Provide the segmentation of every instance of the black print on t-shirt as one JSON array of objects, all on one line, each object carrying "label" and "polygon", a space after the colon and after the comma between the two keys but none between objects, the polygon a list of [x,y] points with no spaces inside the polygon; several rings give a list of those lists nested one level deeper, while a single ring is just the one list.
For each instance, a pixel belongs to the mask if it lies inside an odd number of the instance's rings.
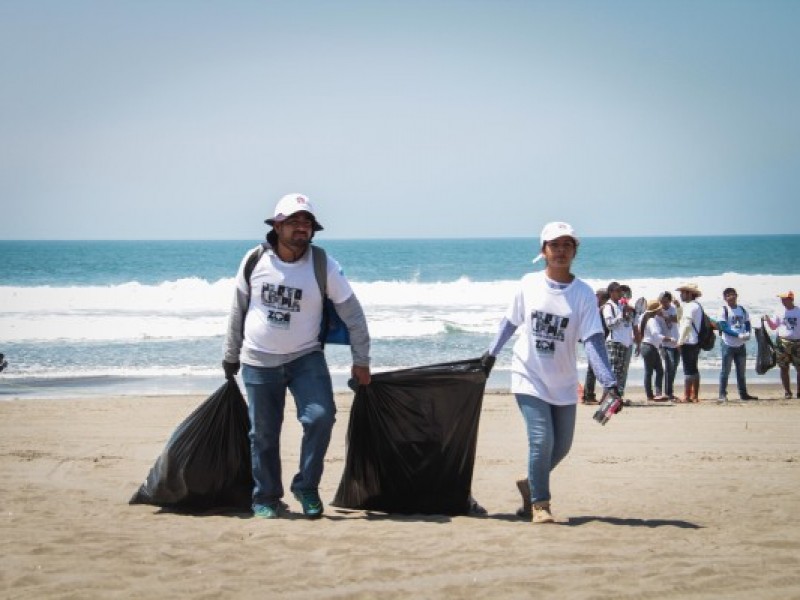
[{"label": "black print on t-shirt", "polygon": [[795,317],[787,317],[786,320],[787,328],[792,332],[796,329],[797,325],[797,318]]},{"label": "black print on t-shirt", "polygon": [[569,318],[556,315],[540,311],[532,311],[531,316],[531,322],[532,334],[535,340],[535,348],[538,354],[554,355],[557,341],[563,342],[565,338],[565,330],[569,322]]},{"label": "black print on t-shirt", "polygon": [[288,286],[266,283],[262,285],[261,295],[262,303],[270,309],[267,312],[267,317],[271,326],[283,329],[288,329],[291,321],[291,314],[301,310],[302,290]]}]

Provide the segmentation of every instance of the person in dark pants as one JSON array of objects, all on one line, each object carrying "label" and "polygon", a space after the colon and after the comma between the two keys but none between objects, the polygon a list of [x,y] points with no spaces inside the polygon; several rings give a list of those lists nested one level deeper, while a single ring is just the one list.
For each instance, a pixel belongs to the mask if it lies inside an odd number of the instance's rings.
[{"label": "person in dark pants", "polygon": [[680,292],[682,304],[681,316],[679,322],[679,336],[678,343],[680,350],[685,380],[685,395],[681,402],[695,403],[699,402],[700,375],[698,367],[700,348],[698,333],[701,327],[703,311],[697,300],[703,293],[695,283],[686,283],[676,289]]}]

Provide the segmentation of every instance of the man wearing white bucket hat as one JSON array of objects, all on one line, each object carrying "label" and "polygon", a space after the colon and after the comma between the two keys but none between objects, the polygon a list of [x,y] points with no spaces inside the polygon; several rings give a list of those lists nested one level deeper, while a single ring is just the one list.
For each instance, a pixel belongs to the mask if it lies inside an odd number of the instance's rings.
[{"label": "man wearing white bucket hat", "polygon": [[242,377],[247,391],[251,428],[251,453],[254,484],[252,509],[256,517],[277,518],[285,509],[281,471],[280,440],[287,389],[291,391],[303,429],[299,470],[292,480],[291,489],[308,518],[319,518],[324,510],[318,491],[336,412],[332,384],[320,337],[324,302],[323,289],[348,329],[353,360],[352,376],[361,385],[368,385],[371,378],[369,364],[370,340],[364,313],[338,263],[327,254],[321,269],[326,282],[318,281],[316,263],[321,254],[310,247],[314,234],[323,229],[307,196],[289,193],[278,201],[273,216],[264,222],[273,227],[267,236],[267,242],[249,252],[242,261],[236,277],[236,290],[229,320],[223,367],[227,378],[232,379],[243,362]]}]

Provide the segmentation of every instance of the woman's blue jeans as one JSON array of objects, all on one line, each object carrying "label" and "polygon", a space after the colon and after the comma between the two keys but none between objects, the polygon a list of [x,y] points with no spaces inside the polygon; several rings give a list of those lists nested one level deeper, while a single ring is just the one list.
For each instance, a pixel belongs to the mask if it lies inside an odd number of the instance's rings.
[{"label": "woman's blue jeans", "polygon": [[284,413],[286,390],[290,390],[295,401],[297,417],[303,428],[299,468],[291,483],[291,491],[315,490],[319,487],[324,465],[324,459],[330,440],[336,413],[331,378],[323,352],[312,352],[282,366],[271,368],[242,365],[242,376],[247,392],[251,425],[250,431],[252,471],[254,481],[253,504],[273,503],[284,496],[281,471],[280,438]]},{"label": "woman's blue jeans", "polygon": [[550,473],[568,453],[573,442],[576,418],[576,405],[558,406],[552,405],[536,397],[522,394],[515,394],[517,401],[526,423],[529,446],[528,476],[531,493],[531,502],[536,503],[549,502],[551,497],[550,490]]},{"label": "woman's blue jeans", "polygon": [[653,379],[653,374],[655,371],[655,391],[657,395],[661,395],[664,372],[660,354],[657,348],[651,344],[645,342],[640,345],[640,350],[644,365],[644,386],[647,399],[652,399],[654,396],[652,383]]}]

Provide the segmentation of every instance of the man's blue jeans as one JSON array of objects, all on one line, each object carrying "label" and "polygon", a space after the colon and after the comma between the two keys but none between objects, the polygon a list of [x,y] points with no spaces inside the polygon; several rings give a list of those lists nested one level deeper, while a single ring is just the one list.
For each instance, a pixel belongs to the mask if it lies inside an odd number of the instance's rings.
[{"label": "man's blue jeans", "polygon": [[719,385],[719,398],[726,397],[727,393],[727,386],[732,363],[736,364],[735,365],[738,390],[740,397],[747,396],[747,391],[745,375],[746,361],[746,346],[732,347],[722,342],[721,347],[722,366],[720,374]]},{"label": "man's blue jeans", "polygon": [[313,352],[279,367],[267,368],[243,365],[242,376],[247,392],[251,425],[250,431],[252,471],[254,481],[253,504],[263,504],[275,502],[284,496],[281,467],[280,440],[287,388],[292,392],[297,409],[297,417],[303,428],[303,432],[298,473],[293,478],[290,490],[317,490],[323,473],[324,459],[330,440],[336,412],[330,375],[324,354],[320,352]]},{"label": "man's blue jeans", "polygon": [[531,499],[533,503],[549,502],[551,497],[550,492],[550,473],[569,452],[573,440],[576,418],[576,405],[554,406],[534,396],[519,394],[515,394],[517,401],[526,423],[529,446],[528,476],[531,493]]}]

